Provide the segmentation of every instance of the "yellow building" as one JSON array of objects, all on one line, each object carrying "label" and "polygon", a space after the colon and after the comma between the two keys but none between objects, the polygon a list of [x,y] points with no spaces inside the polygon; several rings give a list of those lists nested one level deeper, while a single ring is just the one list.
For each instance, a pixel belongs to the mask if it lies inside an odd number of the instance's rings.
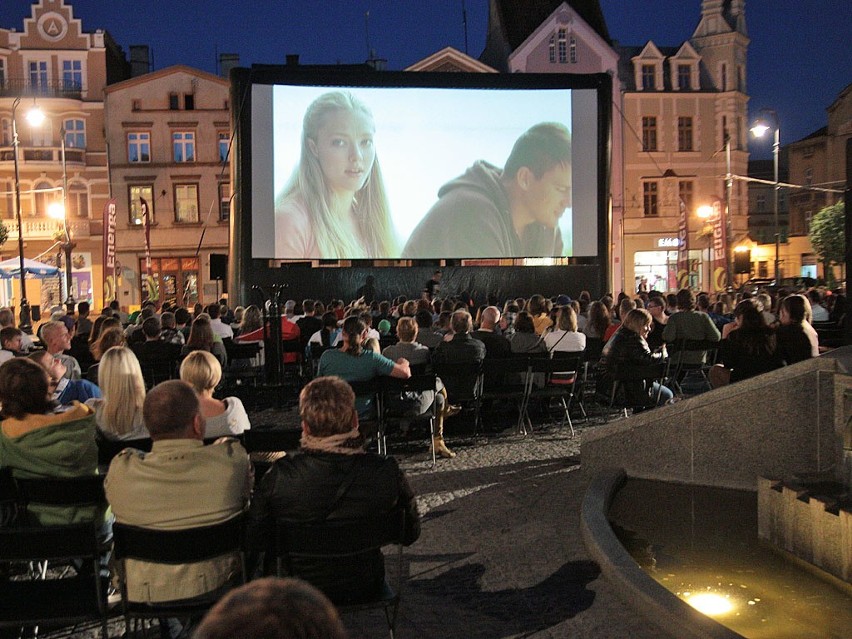
[{"label": "yellow building", "polygon": [[135,306],[151,295],[147,285],[146,237],[142,200],[149,206],[151,275],[155,283],[154,295],[160,303],[167,301],[191,307],[195,302],[210,303],[221,297],[223,282],[210,277],[211,254],[226,255],[228,247],[231,188],[228,155],[230,138],[228,81],[211,74],[183,66],[176,66],[141,75],[106,88],[107,133],[113,192],[116,203],[116,249],[119,266],[118,298],[122,306]]},{"label": "yellow building", "polygon": [[[18,228],[16,220],[13,131],[13,111],[19,139],[18,156],[21,207],[25,257],[56,264],[59,250],[57,238],[65,235],[62,221],[47,216],[50,205],[65,202],[68,228],[72,238],[73,292],[75,300],[92,300],[99,307],[101,299],[102,210],[109,196],[109,173],[107,165],[103,93],[105,85],[129,76],[129,69],[122,52],[105,31],[86,32],[64,0],[42,0],[32,5],[30,17],[24,19],[22,28],[0,28],[0,219],[10,232],[7,242],[0,248],[3,260],[18,256]],[[27,280],[27,296],[31,305],[52,306],[65,298],[57,280]],[[18,305],[21,297],[17,279],[0,282],[0,304]],[[24,115],[35,105],[46,115],[41,126],[31,127]],[[63,174],[63,141],[65,170]]]}]

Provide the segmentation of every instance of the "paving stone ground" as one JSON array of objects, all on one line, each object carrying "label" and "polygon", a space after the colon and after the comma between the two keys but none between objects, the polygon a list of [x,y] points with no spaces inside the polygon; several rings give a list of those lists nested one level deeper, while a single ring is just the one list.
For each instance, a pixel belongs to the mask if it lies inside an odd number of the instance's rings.
[{"label": "paving stone ground", "polygon": [[[423,520],[422,537],[406,551],[405,567],[409,572],[397,626],[397,639],[462,638],[606,638],[659,639],[662,635],[622,601],[586,552],[579,533],[579,514],[586,483],[579,470],[583,425],[572,438],[569,428],[545,427],[524,438],[509,432],[486,436],[448,436],[448,443],[458,454],[454,460],[441,460],[433,471],[425,438],[391,441],[391,453],[398,457],[416,492]],[[382,611],[369,611],[343,617],[353,639],[388,637]],[[257,415],[255,421],[294,426],[298,418],[293,414]],[[471,430],[457,421],[448,423],[448,433]],[[111,624],[111,636],[122,636],[120,623]],[[95,637],[97,633],[87,632],[76,636]]]}]

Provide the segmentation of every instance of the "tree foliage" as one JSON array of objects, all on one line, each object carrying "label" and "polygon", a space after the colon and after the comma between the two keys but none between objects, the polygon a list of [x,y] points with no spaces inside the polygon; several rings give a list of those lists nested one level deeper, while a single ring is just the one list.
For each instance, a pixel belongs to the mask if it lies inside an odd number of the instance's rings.
[{"label": "tree foliage", "polygon": [[4,223],[0,223],[0,246],[3,246],[8,239],[8,235],[9,233],[8,229]]},{"label": "tree foliage", "polygon": [[833,205],[825,207],[812,218],[809,235],[809,239],[814,250],[826,264],[842,264],[845,260],[845,204],[841,201]]}]

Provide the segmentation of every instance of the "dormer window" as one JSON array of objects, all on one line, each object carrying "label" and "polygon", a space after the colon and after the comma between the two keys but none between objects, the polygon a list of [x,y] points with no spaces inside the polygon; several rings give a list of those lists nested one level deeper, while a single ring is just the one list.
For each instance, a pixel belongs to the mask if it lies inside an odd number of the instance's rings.
[{"label": "dormer window", "polygon": [[683,91],[691,89],[691,66],[687,64],[678,64],[677,69],[677,83],[678,89]]},{"label": "dormer window", "polygon": [[656,69],[654,64],[642,64],[641,70],[642,90],[655,90],[655,83]]}]

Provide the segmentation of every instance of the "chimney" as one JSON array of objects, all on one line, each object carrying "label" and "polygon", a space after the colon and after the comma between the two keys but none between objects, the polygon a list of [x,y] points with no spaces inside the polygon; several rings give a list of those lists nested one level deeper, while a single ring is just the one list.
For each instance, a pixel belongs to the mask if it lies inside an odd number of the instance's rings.
[{"label": "chimney", "polygon": [[219,56],[219,76],[225,79],[229,79],[230,70],[239,66],[239,54],[233,53],[221,53]]},{"label": "chimney", "polygon": [[129,45],[130,57],[131,77],[135,77],[149,73],[151,69],[150,60],[149,45]]}]

